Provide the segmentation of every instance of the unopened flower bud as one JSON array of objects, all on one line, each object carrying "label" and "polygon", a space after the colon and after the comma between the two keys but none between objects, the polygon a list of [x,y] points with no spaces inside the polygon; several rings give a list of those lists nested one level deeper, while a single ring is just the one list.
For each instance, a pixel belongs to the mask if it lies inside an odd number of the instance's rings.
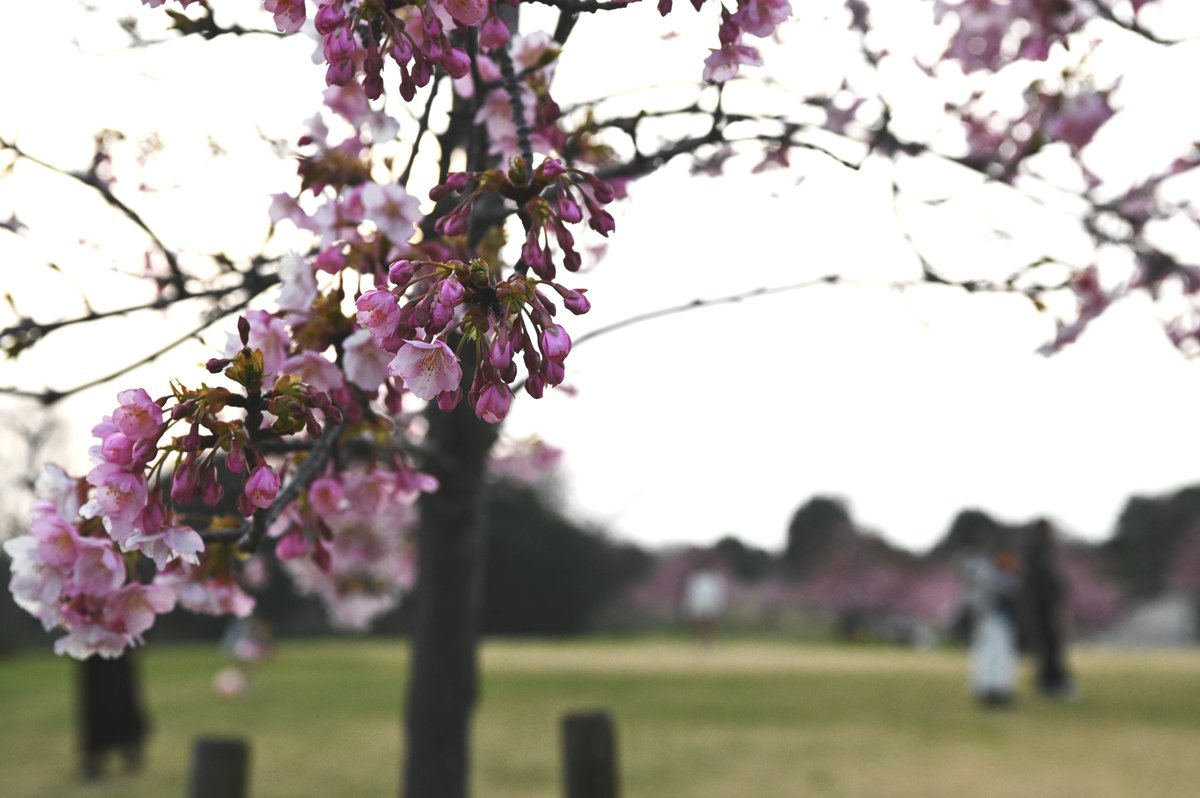
[{"label": "unopened flower bud", "polygon": [[343,9],[338,5],[325,5],[318,10],[314,18],[314,24],[317,32],[323,36],[327,36],[333,32],[345,19],[346,15]]},{"label": "unopened flower bud", "polygon": [[539,167],[539,170],[545,178],[553,180],[566,172],[566,167],[558,159],[546,158]]},{"label": "unopened flower bud", "polygon": [[480,29],[478,37],[480,46],[488,50],[496,49],[507,46],[510,38],[510,32],[505,22],[494,14],[486,19]]},{"label": "unopened flower bud", "polygon": [[470,57],[463,51],[456,48],[451,48],[442,59],[441,63],[451,77],[456,79],[465,77],[470,71]]},{"label": "unopened flower bud", "polygon": [[314,262],[315,267],[321,271],[332,274],[337,274],[346,266],[347,259],[339,244],[322,250],[317,256]]},{"label": "unopened flower bud", "polygon": [[452,391],[444,391],[439,394],[437,398],[437,403],[440,410],[444,412],[448,412],[454,409],[460,403],[462,396],[462,391],[460,387]]}]

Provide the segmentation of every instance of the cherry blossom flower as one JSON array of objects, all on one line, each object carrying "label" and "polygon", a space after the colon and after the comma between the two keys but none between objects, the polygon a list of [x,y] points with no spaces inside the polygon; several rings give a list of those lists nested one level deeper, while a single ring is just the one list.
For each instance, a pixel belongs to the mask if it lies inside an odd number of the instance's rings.
[{"label": "cherry blossom flower", "polygon": [[343,385],[343,372],[332,361],[312,350],[305,350],[284,361],[282,372],[299,376],[303,383],[326,393],[330,393]]},{"label": "cherry blossom flower", "polygon": [[365,218],[373,223],[378,231],[389,238],[394,244],[402,244],[410,239],[421,216],[418,199],[408,194],[399,184],[390,183],[385,185],[370,183],[361,188],[361,199]]},{"label": "cherry blossom flower", "polygon": [[191,611],[203,614],[216,615],[230,614],[236,617],[246,617],[252,612],[255,605],[255,599],[245,592],[229,573],[212,574],[203,558],[200,566],[184,565],[178,560],[155,578],[154,583],[169,588],[174,594],[179,605]]},{"label": "cherry blossom flower", "polygon": [[739,44],[730,44],[719,49],[713,50],[704,62],[703,80],[713,83],[723,83],[733,79],[738,75],[741,66],[762,66],[762,59],[760,53],[755,47]]},{"label": "cherry blossom flower", "polygon": [[384,339],[393,335],[400,321],[401,313],[395,297],[390,291],[380,290],[370,290],[362,294],[356,301],[357,312],[356,317],[359,324],[377,338]]},{"label": "cherry blossom flower", "polygon": [[405,388],[422,400],[429,401],[435,399],[440,393],[453,391],[458,388],[462,378],[461,367],[453,353],[442,339],[429,343],[417,340],[406,340],[388,366],[389,375],[401,378]]},{"label": "cherry blossom flower", "polygon": [[488,13],[489,7],[487,0],[444,0],[441,4],[455,20],[465,26],[475,26],[482,22]]},{"label": "cherry blossom flower", "polygon": [[132,439],[141,439],[154,437],[163,419],[162,410],[142,388],[121,391],[118,395],[119,407],[113,412],[112,421],[121,433]]},{"label": "cherry blossom flower", "polygon": [[3,542],[3,549],[10,560],[11,577],[9,589],[16,604],[41,622],[44,629],[51,630],[61,622],[59,598],[62,594],[65,580],[61,570],[47,563],[42,557],[40,542],[34,536],[24,535]]},{"label": "cherry blossom flower", "polygon": [[388,365],[394,355],[381,347],[369,329],[360,329],[347,338],[343,344],[344,361],[343,368],[346,380],[368,392],[376,392],[388,375]]},{"label": "cherry blossom flower", "polygon": [[281,33],[289,34],[297,32],[305,22],[306,16],[304,0],[264,0],[264,8],[273,13],[276,26]]}]

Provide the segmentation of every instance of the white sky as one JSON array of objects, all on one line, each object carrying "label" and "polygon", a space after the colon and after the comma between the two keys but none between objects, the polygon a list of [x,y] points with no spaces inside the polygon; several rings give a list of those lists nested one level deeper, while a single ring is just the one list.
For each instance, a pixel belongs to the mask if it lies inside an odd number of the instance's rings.
[{"label": "white sky", "polygon": [[[780,548],[791,513],[814,494],[842,495],[860,521],[898,543],[918,548],[934,543],[960,508],[977,506],[1013,522],[1046,513],[1083,538],[1104,537],[1129,494],[1163,492],[1200,481],[1200,430],[1188,413],[1200,388],[1200,371],[1170,348],[1146,302],[1118,306],[1076,345],[1049,360],[1034,353],[1054,328],[1024,300],[927,287],[900,293],[880,283],[914,276],[913,256],[897,232],[885,176],[873,170],[853,175],[815,156],[796,159],[794,172],[746,176],[750,163],[734,161],[728,177],[688,179],[682,164],[636,184],[601,267],[568,283],[588,288],[594,311],[569,326],[573,336],[645,310],[841,272],[862,284],[806,289],[646,322],[583,344],[568,359],[568,376],[578,395],[518,400],[506,428],[512,435],[536,434],[565,449],[570,512],[639,543],[706,542],[731,533],[762,546]],[[137,135],[159,127],[168,149],[199,167],[180,189],[133,201],[175,248],[253,253],[265,228],[266,194],[290,187],[291,167],[274,163],[255,131],[292,140],[319,95],[321,70],[296,64],[310,49],[305,41],[238,40],[176,43],[131,53],[68,0],[16,5],[0,36],[6,71],[30,76],[0,83],[0,132],[56,164],[84,166],[94,129],[108,125]],[[78,282],[101,305],[125,303],[142,290],[134,279],[111,276],[110,264],[134,273],[140,268],[140,242],[93,251],[123,224],[78,195],[69,182],[26,168],[0,183],[0,219],[13,207],[32,230],[27,240],[0,233],[1,283],[23,309],[51,295],[62,308],[78,307]],[[555,84],[560,103],[604,93],[596,65],[619,36],[626,52],[660,52],[653,77],[666,86],[643,103],[676,103],[671,86],[695,78],[714,33],[713,18],[682,8],[663,23],[647,8],[583,19]],[[1171,157],[1200,135],[1200,111],[1155,88],[1156,55],[1128,61],[1125,97],[1143,104],[1120,116],[1096,145],[1096,164],[1143,169],[1138,157]],[[81,337],[52,338],[26,361],[0,365],[0,384],[64,387],[106,370],[111,358],[187,329],[185,322],[115,322]],[[829,29],[800,26],[767,62],[774,76],[797,92],[838,85],[847,66],[832,56]],[[1011,256],[1021,245],[989,239],[977,205],[973,215],[933,221],[946,271]],[[169,371],[152,367],[72,400],[63,411],[80,427],[67,459],[77,470],[85,465],[88,426],[111,407],[116,390],[137,384],[162,394]],[[647,83],[650,60],[624,59],[611,78],[628,89]],[[196,345],[167,363],[185,379],[203,376],[196,364],[210,353]],[[1054,239],[1046,220],[1031,216],[1024,224],[1036,248]],[[747,99],[783,111],[794,99],[775,89]],[[1200,66],[1196,47],[1180,47],[1170,54],[1175,69]],[[101,3],[106,13],[153,15],[134,0]],[[68,274],[45,281],[37,262],[59,262]],[[213,159],[208,152],[208,133],[236,157]],[[989,220],[1029,212],[987,205]],[[1110,55],[1107,68],[1125,72],[1126,60]],[[673,27],[683,34],[663,44],[656,37]],[[1165,140],[1145,144],[1148,129]],[[913,93],[913,108],[932,100]]]}]

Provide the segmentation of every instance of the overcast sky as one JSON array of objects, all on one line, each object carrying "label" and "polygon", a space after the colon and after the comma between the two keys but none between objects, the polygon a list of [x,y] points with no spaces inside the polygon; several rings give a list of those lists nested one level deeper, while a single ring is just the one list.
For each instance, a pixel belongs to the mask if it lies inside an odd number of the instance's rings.
[{"label": "overcast sky", "polygon": [[[861,522],[903,545],[921,549],[935,541],[962,507],[979,507],[1011,522],[1047,514],[1073,533],[1096,540],[1108,534],[1121,505],[1132,493],[1160,493],[1200,481],[1200,433],[1189,411],[1200,394],[1200,373],[1168,344],[1146,302],[1119,305],[1071,348],[1049,359],[1035,353],[1053,332],[1053,322],[1019,297],[971,295],[935,286],[898,292],[888,283],[914,277],[915,262],[892,213],[887,176],[871,169],[855,174],[816,155],[797,158],[792,172],[746,176],[752,161],[735,161],[724,179],[689,178],[683,164],[634,185],[603,264],[570,284],[589,288],[594,311],[570,326],[573,336],[644,311],[760,287],[785,286],[838,271],[855,284],[807,288],[624,327],[579,346],[567,362],[572,395],[518,400],[506,428],[509,435],[535,434],[565,449],[564,474],[570,513],[638,543],[707,542],[729,533],[771,549],[782,546],[790,513],[815,494],[841,496]],[[136,134],[159,128],[165,144],[203,168],[178,190],[161,190],[146,211],[175,247],[254,252],[265,226],[266,194],[289,187],[289,165],[271,164],[257,130],[292,140],[320,91],[320,71],[284,85],[277,42],[183,42],[131,53],[71,1],[16,6],[0,40],[9,63],[27,65],[31,79],[0,84],[1,132],[51,160],[75,167],[85,164],[93,130],[109,125]],[[30,302],[33,264],[53,259],[67,270],[35,290],[67,308],[78,305],[77,290],[119,285],[110,301],[124,301],[137,290],[134,280],[103,271],[112,266],[136,272],[138,246],[113,243],[100,254],[90,242],[109,239],[119,224],[61,182],[30,171],[0,183],[0,217],[15,207],[37,237],[0,236],[5,290]],[[697,76],[713,30],[712,20],[678,12],[660,30],[681,29],[681,36],[659,44],[648,13],[634,26],[620,20],[642,10],[582,19],[578,29],[580,60],[563,62],[556,85],[559,102],[601,94],[593,58],[610,58],[615,35],[629,48],[663,46],[662,63],[685,65],[655,75],[658,102],[672,102],[674,87]],[[1096,145],[1099,162],[1136,171],[1148,156],[1200,137],[1200,113],[1154,88],[1155,60],[1142,53],[1129,65],[1125,98],[1149,97]],[[187,329],[183,321],[116,323],[81,339],[49,340],[39,359],[0,366],[0,383],[70,385],[127,351]],[[946,218],[905,221],[948,264],[972,264],[1012,253],[986,231],[994,216],[1019,219],[1020,209],[973,206],[946,235]],[[842,68],[816,28],[795,28],[768,69],[796,92],[838,84]],[[116,390],[141,383],[154,395],[165,393],[167,374],[153,367],[80,397],[65,407],[80,428],[68,462],[83,468],[92,418],[111,409]],[[1021,226],[1036,246],[1054,238],[1055,227],[1031,215]],[[620,88],[646,83],[645,60],[613,74]],[[795,98],[778,89],[746,97],[781,111]],[[208,352],[193,346],[169,362],[176,371],[195,368]],[[1174,70],[1200,65],[1191,46],[1174,50]],[[212,156],[206,136],[257,164]],[[70,22],[33,37],[34,16]],[[48,235],[65,215],[72,223],[67,236]],[[308,45],[296,40],[288,53],[302,58]],[[1110,55],[1107,68],[1125,71],[1122,59]],[[1151,146],[1147,129],[1164,138]]]}]

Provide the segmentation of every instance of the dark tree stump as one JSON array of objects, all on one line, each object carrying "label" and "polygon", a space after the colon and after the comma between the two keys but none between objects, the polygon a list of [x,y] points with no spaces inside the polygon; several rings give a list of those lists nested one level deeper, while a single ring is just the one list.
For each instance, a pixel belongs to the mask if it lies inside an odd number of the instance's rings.
[{"label": "dark tree stump", "polygon": [[570,713],[562,717],[562,740],[565,798],[615,798],[619,795],[614,721],[610,714],[603,711],[581,713]]},{"label": "dark tree stump", "polygon": [[193,750],[187,798],[244,798],[248,795],[249,747],[247,742],[240,738],[229,738],[203,737],[196,740]]}]

